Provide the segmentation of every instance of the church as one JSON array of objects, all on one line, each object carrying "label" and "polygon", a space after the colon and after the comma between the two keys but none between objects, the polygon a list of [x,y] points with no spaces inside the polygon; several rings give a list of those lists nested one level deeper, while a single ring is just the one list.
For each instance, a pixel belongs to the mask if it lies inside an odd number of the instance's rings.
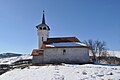
[{"label": "church", "polygon": [[45,20],[45,15],[43,10],[42,23],[37,26],[36,26],[38,34],[38,49],[33,49],[32,54],[33,57],[32,62],[34,64],[53,64],[66,63],[70,63],[74,64],[79,63],[88,63],[89,61],[89,48],[86,44],[82,43],[81,42],[78,38],[74,37],[63,37],[49,38],[49,33],[51,29],[50,28],[46,23]]}]

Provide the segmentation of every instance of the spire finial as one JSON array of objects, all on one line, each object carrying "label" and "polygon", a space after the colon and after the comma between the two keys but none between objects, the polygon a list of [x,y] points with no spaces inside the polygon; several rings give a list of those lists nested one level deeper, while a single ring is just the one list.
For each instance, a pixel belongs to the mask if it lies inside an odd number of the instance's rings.
[{"label": "spire finial", "polygon": [[44,13],[45,11],[43,9],[43,15],[42,20],[42,24],[45,24],[45,18]]}]

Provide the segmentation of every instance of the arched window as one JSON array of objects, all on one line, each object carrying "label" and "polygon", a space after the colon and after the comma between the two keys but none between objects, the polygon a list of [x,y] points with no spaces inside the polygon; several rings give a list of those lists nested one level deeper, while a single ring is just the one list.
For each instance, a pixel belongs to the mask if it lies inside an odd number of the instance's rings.
[{"label": "arched window", "polygon": [[42,30],[42,27],[39,27],[40,30]]},{"label": "arched window", "polygon": [[47,28],[45,27],[43,27],[43,30],[47,30]]},{"label": "arched window", "polygon": [[66,51],[67,50],[63,49],[63,55],[65,55]]}]

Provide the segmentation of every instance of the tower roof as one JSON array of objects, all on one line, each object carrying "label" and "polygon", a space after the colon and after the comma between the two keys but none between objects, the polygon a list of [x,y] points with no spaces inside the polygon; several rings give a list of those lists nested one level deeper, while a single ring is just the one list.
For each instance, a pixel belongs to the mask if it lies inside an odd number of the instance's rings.
[{"label": "tower roof", "polygon": [[42,20],[42,24],[45,24],[45,20],[44,11],[43,9],[43,15]]},{"label": "tower roof", "polygon": [[43,10],[42,23],[35,27],[38,29],[40,26],[41,30],[43,27],[47,27],[47,30],[50,30],[49,26],[45,23],[45,19],[44,10]]}]

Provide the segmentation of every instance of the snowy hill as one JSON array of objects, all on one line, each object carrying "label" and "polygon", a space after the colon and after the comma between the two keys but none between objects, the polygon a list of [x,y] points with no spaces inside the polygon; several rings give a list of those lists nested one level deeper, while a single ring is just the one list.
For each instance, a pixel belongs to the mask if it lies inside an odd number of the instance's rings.
[{"label": "snowy hill", "polygon": [[4,54],[0,54],[0,58],[7,58],[12,57],[21,56],[22,54],[10,53],[2,53]]},{"label": "snowy hill", "polygon": [[69,65],[66,64],[62,65],[56,65],[52,66],[54,65],[38,66],[31,66],[27,68],[23,69],[16,69],[9,71],[5,73],[0,76],[0,80],[120,80],[120,66],[110,66],[94,65],[90,64],[82,65]]},{"label": "snowy hill", "polygon": [[111,56],[120,58],[120,51],[108,51],[108,54]]},{"label": "snowy hill", "polygon": [[[0,64],[11,64],[17,61],[22,60],[28,59],[32,59],[32,56],[29,54],[15,54],[11,53],[13,54],[0,54],[5,56],[5,58],[0,58]],[[11,55],[12,55],[12,56],[11,57]],[[6,56],[7,56],[7,57],[6,58]]]},{"label": "snowy hill", "polygon": [[[17,68],[22,68],[27,66],[31,64],[32,56],[28,54],[21,54],[7,53],[3,53],[5,54],[1,54],[2,58],[0,58],[0,75],[12,69]],[[1,80],[1,79],[0,78],[0,80]]]}]

